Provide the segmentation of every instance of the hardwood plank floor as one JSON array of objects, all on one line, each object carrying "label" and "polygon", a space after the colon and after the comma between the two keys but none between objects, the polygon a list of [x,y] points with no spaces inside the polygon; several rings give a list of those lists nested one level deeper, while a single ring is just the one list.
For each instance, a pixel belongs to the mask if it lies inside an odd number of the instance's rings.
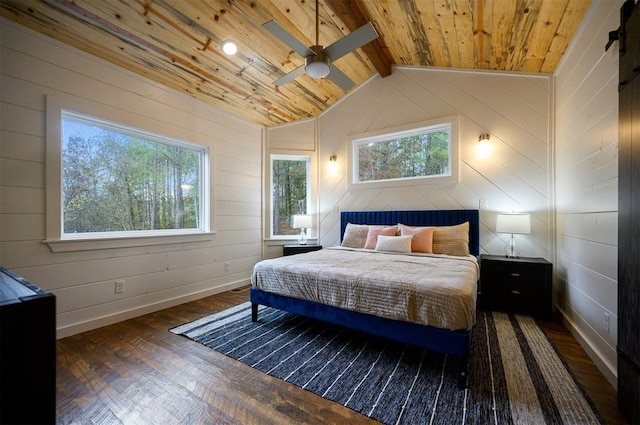
[{"label": "hardwood plank floor", "polygon": [[581,384],[598,409],[606,424],[614,425],[621,424],[629,424],[617,406],[617,392],[600,372],[577,341],[567,329],[559,318],[555,318],[553,322],[546,322],[538,321],[539,325],[556,347],[580,384]]},{"label": "hardwood plank floor", "polygon": [[[248,300],[248,290],[246,288],[216,295],[63,339],[58,341],[57,392],[57,423],[126,424],[320,424],[377,424],[373,420],[278,379],[266,375],[190,340],[167,331],[171,328]],[[541,323],[589,394],[608,424],[625,423],[615,403],[615,391],[598,371],[575,340],[561,323]]]}]

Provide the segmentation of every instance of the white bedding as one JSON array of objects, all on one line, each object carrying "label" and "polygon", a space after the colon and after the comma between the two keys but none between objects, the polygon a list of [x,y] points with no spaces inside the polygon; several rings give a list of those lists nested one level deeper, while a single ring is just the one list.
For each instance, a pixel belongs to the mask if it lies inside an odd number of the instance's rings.
[{"label": "white bedding", "polygon": [[429,254],[403,254],[339,247],[332,247],[312,252],[261,261],[254,266],[251,279],[253,286],[263,291],[296,298],[309,300],[340,308],[378,316],[451,330],[470,330],[475,322],[476,295],[479,270],[476,256],[463,257]]}]

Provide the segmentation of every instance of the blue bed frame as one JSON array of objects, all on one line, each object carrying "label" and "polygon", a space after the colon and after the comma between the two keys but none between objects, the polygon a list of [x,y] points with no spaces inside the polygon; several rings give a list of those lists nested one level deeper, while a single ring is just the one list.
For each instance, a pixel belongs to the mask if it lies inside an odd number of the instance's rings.
[{"label": "blue bed frame", "polygon": [[[250,300],[252,304],[252,321],[258,321],[258,305],[265,305],[289,312],[335,324],[440,352],[453,355],[459,358],[458,367],[458,383],[460,387],[466,386],[466,380],[472,330],[464,331],[453,331],[401,321],[393,320],[338,308],[311,301],[273,294],[251,287],[250,292]],[[410,211],[349,211],[341,212],[341,241],[343,236],[347,223],[379,225],[394,225],[398,223],[414,226],[436,226],[461,224],[467,221],[470,223],[469,238],[470,254],[479,256],[479,210],[412,210]]]}]

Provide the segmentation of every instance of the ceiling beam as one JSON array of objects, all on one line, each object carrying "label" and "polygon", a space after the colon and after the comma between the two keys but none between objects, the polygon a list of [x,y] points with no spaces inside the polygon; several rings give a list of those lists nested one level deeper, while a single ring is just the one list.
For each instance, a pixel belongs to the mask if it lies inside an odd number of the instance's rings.
[{"label": "ceiling beam", "polygon": [[[366,13],[366,9],[362,4],[360,0],[325,0],[326,5],[343,21],[349,31],[352,32],[360,27],[370,21]],[[383,77],[391,76],[392,64],[390,57],[387,52],[387,49],[382,41],[382,35],[376,27],[379,35],[377,39],[361,47],[362,50],[369,59],[379,74]]]}]

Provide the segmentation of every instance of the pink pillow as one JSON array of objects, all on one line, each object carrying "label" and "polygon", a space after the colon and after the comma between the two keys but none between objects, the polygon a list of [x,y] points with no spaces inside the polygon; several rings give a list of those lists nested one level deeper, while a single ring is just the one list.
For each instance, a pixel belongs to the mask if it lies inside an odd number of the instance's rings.
[{"label": "pink pillow", "polygon": [[377,243],[377,239],[379,235],[390,236],[396,236],[397,230],[397,226],[388,227],[380,226],[369,226],[367,237],[364,248],[367,249],[375,249]]},{"label": "pink pillow", "polygon": [[401,236],[413,235],[411,246],[412,253],[413,252],[433,253],[432,249],[434,229],[433,227],[414,227],[398,224]]}]

